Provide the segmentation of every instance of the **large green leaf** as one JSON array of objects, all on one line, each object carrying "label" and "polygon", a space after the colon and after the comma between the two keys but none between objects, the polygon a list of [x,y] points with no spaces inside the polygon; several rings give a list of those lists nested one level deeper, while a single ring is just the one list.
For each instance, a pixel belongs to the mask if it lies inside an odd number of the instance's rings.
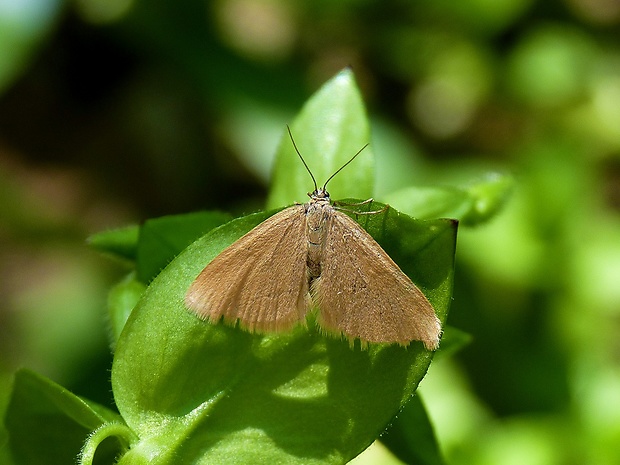
[{"label": "large green leaf", "polygon": [[[272,212],[255,214],[235,220],[209,233],[188,248],[155,278],[131,316],[117,346],[112,376],[116,403],[126,422],[140,436],[140,441],[120,463],[129,463],[147,456],[151,463],[264,463],[335,464],[344,463],[359,453],[375,439],[412,394],[428,368],[432,355],[416,342],[407,348],[391,345],[373,345],[367,350],[351,349],[348,342],[324,337],[312,325],[283,334],[257,335],[223,325],[204,323],[184,307],[183,300],[188,287],[204,266],[224,248],[269,216]],[[441,319],[445,320],[451,296],[456,224],[450,220],[416,221],[389,208],[385,214],[363,216],[362,224],[427,295]]]}]

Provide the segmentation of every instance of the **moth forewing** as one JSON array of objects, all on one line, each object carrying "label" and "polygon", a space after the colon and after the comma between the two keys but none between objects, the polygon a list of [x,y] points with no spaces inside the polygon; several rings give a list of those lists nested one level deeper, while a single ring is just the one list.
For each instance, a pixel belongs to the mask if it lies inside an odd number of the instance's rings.
[{"label": "moth forewing", "polygon": [[185,297],[186,306],[202,318],[215,323],[221,319],[230,324],[238,323],[247,330],[262,332],[287,330],[299,322],[303,322],[310,305],[306,267],[306,250],[304,210],[303,204],[288,208],[272,216],[257,226],[223,251],[208,264],[191,285]]},{"label": "moth forewing", "polygon": [[396,343],[407,346],[412,340],[421,340],[426,348],[433,350],[438,347],[441,330],[441,324],[431,304],[413,282],[402,271],[374,239],[353,220],[343,213],[332,208],[332,216],[325,240],[320,278],[313,283],[312,290],[320,309],[317,320],[320,327],[328,332],[344,334],[349,339],[359,339],[364,343]]}]

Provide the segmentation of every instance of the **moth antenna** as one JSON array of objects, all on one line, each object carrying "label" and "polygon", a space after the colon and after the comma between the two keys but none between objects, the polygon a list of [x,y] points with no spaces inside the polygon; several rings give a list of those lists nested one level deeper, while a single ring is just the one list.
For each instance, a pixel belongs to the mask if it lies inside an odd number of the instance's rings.
[{"label": "moth antenna", "polygon": [[325,190],[327,185],[329,181],[333,178],[343,169],[355,159],[369,144],[367,143],[348,161],[329,177],[325,183],[324,182],[323,190]]},{"label": "moth antenna", "polygon": [[297,147],[290,129],[289,125],[287,124],[286,126],[291,140],[295,150],[311,177],[313,181],[315,189],[315,192],[318,191],[318,187],[315,179],[311,171],[306,163]]}]

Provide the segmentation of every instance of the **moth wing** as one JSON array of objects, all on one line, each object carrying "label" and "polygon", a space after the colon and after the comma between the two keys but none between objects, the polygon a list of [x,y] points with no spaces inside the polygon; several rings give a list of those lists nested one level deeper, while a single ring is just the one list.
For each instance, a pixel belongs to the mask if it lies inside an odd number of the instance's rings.
[{"label": "moth wing", "polygon": [[351,340],[358,338],[364,343],[398,343],[406,346],[413,340],[422,341],[427,349],[436,350],[441,332],[441,324],[431,304],[417,286],[410,280],[372,237],[347,215],[334,210],[324,246],[320,277],[314,281],[312,290],[319,308],[318,320],[319,326],[328,332],[341,333]]},{"label": "moth wing", "polygon": [[238,321],[240,326],[250,331],[264,332],[290,329],[296,323],[303,320],[310,306],[306,260],[307,253],[304,206],[300,205],[287,208],[264,221],[224,250],[208,264],[191,285],[185,297],[186,306],[202,318],[215,322],[223,318],[224,322],[234,324]]}]

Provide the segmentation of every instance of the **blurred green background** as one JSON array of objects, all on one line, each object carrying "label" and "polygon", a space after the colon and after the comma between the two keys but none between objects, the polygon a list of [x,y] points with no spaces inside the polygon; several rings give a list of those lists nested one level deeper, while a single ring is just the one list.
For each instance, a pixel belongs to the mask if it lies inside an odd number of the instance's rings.
[{"label": "blurred green background", "polygon": [[[108,289],[125,271],[122,263],[108,261],[86,247],[85,238],[92,233],[157,216],[201,209],[219,209],[239,214],[259,209],[263,204],[272,158],[285,125],[314,90],[344,67],[351,65],[369,107],[377,162],[376,198],[405,185],[458,185],[492,171],[513,174],[515,190],[504,210],[485,225],[459,230],[455,292],[449,323],[471,334],[472,343],[455,356],[435,362],[420,389],[448,464],[620,464],[620,69],[620,3],[614,0],[437,0],[432,2],[397,0],[202,0],[0,0],[0,412],[6,404],[11,372],[20,365],[32,368],[86,397],[112,405],[105,310]],[[367,453],[366,463],[398,463],[378,448]]]}]

